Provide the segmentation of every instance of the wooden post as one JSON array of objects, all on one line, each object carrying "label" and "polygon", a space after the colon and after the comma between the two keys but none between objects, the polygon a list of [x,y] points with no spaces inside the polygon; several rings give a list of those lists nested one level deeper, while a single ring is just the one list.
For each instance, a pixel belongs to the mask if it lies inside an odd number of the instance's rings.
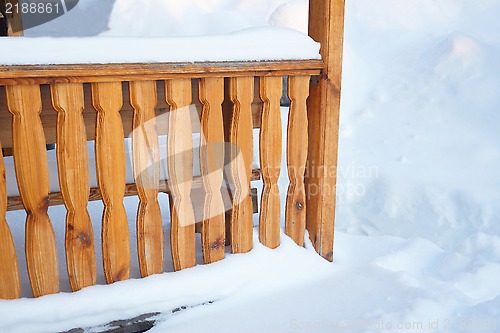
[{"label": "wooden post", "polygon": [[310,96],[308,101],[309,139],[308,159],[306,175],[307,203],[307,227],[311,240],[319,254],[329,261],[333,261],[334,218],[335,214],[337,157],[342,64],[343,46],[345,0],[310,0],[309,17],[309,35],[316,41],[321,43],[321,54],[325,64],[325,68],[318,82],[312,82],[310,89]]},{"label": "wooden post", "polygon": [[[21,14],[16,8],[20,8],[20,0],[0,0],[0,36],[23,36],[23,28]],[[6,4],[11,2],[12,6],[12,13],[6,13]]]}]

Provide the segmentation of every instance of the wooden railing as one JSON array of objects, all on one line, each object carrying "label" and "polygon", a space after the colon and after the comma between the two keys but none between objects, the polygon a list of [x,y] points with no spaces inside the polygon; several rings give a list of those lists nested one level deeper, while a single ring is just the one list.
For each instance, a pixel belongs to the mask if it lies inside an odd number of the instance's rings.
[{"label": "wooden railing", "polygon": [[[127,279],[130,275],[130,251],[128,221],[123,203],[127,188],[134,185],[140,200],[137,217],[137,243],[140,269],[142,277],[163,272],[163,229],[159,203],[157,197],[160,190],[169,191],[171,204],[171,252],[175,271],[196,265],[195,240],[195,212],[191,201],[193,152],[192,121],[188,107],[193,103],[200,107],[200,182],[205,194],[201,232],[204,262],[210,263],[223,259],[226,235],[224,202],[220,190],[223,183],[224,153],[229,154],[230,167],[229,178],[234,186],[229,224],[231,249],[234,254],[251,251],[253,230],[250,184],[258,170],[252,170],[254,118],[260,118],[260,167],[264,185],[260,214],[260,242],[274,249],[280,242],[280,197],[277,183],[281,165],[281,115],[282,75],[289,75],[290,118],[288,128],[288,168],[291,181],[287,203],[287,232],[299,245],[303,244],[306,206],[304,180],[308,136],[306,103],[311,75],[318,75],[323,67],[322,61],[296,61],[271,64],[264,62],[232,64],[190,64],[190,70],[178,70],[185,64],[19,67],[0,68],[0,95],[7,103],[0,103],[1,137],[5,149],[12,147],[20,200],[27,213],[26,226],[26,256],[28,272],[34,297],[59,292],[59,276],[56,244],[52,223],[46,213],[52,197],[61,199],[67,209],[65,250],[69,280],[73,291],[96,284],[96,260],[92,222],[86,209],[89,199],[101,198],[104,204],[102,222],[102,250],[104,271],[107,284]],[[11,235],[5,220],[6,209],[18,207],[19,198],[6,196],[5,178],[1,178],[1,225],[0,242],[3,246],[0,273],[2,284],[0,296],[4,298],[19,298],[19,273]],[[158,133],[154,122],[157,114],[165,113],[164,105],[158,109],[159,95],[168,108],[168,186],[160,181],[159,157]],[[45,144],[56,143],[60,193],[51,193]],[[124,135],[132,132],[133,161],[136,183],[126,185]],[[99,189],[90,189],[87,140],[95,140],[96,168]],[[132,121],[125,121],[119,112],[124,108],[124,90],[128,93],[127,101],[132,109]],[[225,153],[216,143],[229,142],[231,149]],[[84,117],[89,111],[84,112],[90,102],[94,110],[95,116]],[[85,129],[90,127],[96,128],[90,135]],[[164,89],[160,95],[157,87]]]},{"label": "wooden railing", "polygon": [[[138,195],[140,200],[137,216],[137,243],[140,271],[143,277],[164,271],[162,218],[157,196],[160,191],[170,194],[171,252],[175,271],[195,266],[195,210],[191,201],[193,188],[203,189],[201,234],[204,263],[211,263],[224,258],[224,246],[227,238],[234,254],[251,251],[253,230],[250,181],[262,175],[264,185],[260,207],[259,238],[264,245],[274,249],[280,242],[280,204],[286,204],[286,232],[298,245],[303,245],[305,229],[319,254],[331,261],[333,257],[333,241],[338,128],[342,56],[344,0],[310,0],[310,36],[322,44],[322,60],[221,63],[134,64],[40,66],[0,66],[0,141],[7,152],[13,154],[19,196],[7,197],[3,154],[0,160],[0,299],[20,298],[20,275],[13,239],[6,220],[6,211],[22,207],[27,211],[25,245],[28,274],[34,297],[59,292],[57,246],[51,221],[47,213],[49,205],[63,203],[67,209],[65,251],[70,284],[73,291],[96,284],[96,258],[92,224],[87,209],[88,200],[102,200],[105,208],[102,219],[102,251],[104,272],[107,284],[130,278],[130,251],[128,221],[123,203],[124,195]],[[282,147],[280,109],[282,76],[289,76],[288,95],[291,100],[286,147],[287,172],[290,180],[286,203],[281,203],[278,185]],[[168,182],[160,181],[157,162],[159,156],[158,131],[152,124],[160,114],[168,114]],[[56,143],[60,192],[51,194],[46,149],[47,143]],[[126,183],[124,137],[132,133],[134,169],[139,170],[132,185]],[[229,172],[225,175],[232,184],[230,213],[225,214],[220,190],[224,176],[222,169],[224,161],[229,161]],[[87,143],[94,139],[98,188],[89,188]],[[200,177],[193,177],[193,131],[201,132]],[[260,170],[252,170],[253,127],[260,127]],[[186,107],[196,104],[200,119],[198,128],[193,125]],[[212,148],[222,141],[229,143],[229,151]],[[133,129],[144,128],[143,135]]]}]

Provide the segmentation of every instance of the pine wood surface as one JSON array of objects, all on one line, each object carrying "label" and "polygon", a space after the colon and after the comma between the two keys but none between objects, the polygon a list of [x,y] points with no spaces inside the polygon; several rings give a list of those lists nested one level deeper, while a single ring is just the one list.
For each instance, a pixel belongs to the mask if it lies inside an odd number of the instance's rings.
[{"label": "pine wood surface", "polygon": [[252,210],[252,204],[250,196],[250,180],[252,167],[253,153],[253,141],[251,104],[254,93],[254,77],[229,78],[229,90],[230,98],[233,103],[233,108],[230,127],[229,131],[231,147],[230,152],[230,161],[231,179],[234,185],[233,198],[233,206],[231,214],[230,229],[231,249],[233,253],[244,253],[248,252],[252,249],[253,233]]},{"label": "pine wood surface", "polygon": [[280,101],[282,94],[282,77],[262,77],[259,84],[260,96],[264,103],[262,114],[260,137],[260,160],[263,182],[263,190],[262,194],[259,227],[259,237],[262,244],[271,248],[275,248],[279,246],[280,242],[280,196],[278,184],[281,164],[282,138],[282,131]]},{"label": "pine wood surface", "polygon": [[0,142],[0,253],[2,254],[0,257],[0,281],[3,281],[0,285],[0,299],[15,299],[20,297],[20,279],[15,247],[11,232],[6,220],[7,199],[5,171],[1,147],[1,143]]},{"label": "pine wood surface", "polygon": [[126,171],[123,127],[119,113],[122,106],[122,85],[118,82],[111,83],[92,83],[92,102],[97,111],[95,151],[96,155],[96,169],[98,184],[101,191],[104,208],[102,223],[102,252],[105,278],[107,283],[111,283],[128,279],[130,275],[130,247],[128,222],[123,202],[126,180]]},{"label": "pine wood surface", "polygon": [[285,226],[286,234],[292,238],[299,246],[303,246],[306,223],[306,195],[304,181],[304,176],[307,158],[308,146],[308,129],[307,106],[306,101],[309,94],[309,87],[310,77],[306,76],[293,76],[289,78],[288,87],[288,94],[291,101],[288,118],[287,157],[288,174],[290,182],[287,193],[285,220]]},{"label": "pine wood surface", "polygon": [[27,213],[26,226],[26,239],[25,244],[27,268],[34,297],[59,292],[59,275],[55,236],[52,224],[47,213],[49,197],[49,174],[42,126],[39,116],[41,109],[40,89],[38,85],[7,86],[6,92],[8,109],[13,115],[12,125],[14,160],[17,182],[24,207]]},{"label": "pine wood surface", "polygon": [[171,108],[169,115],[168,163],[169,181],[171,192],[171,243],[174,268],[176,271],[194,266],[196,262],[195,231],[195,217],[191,197],[191,192],[193,180],[192,168],[193,162],[193,145],[192,132],[189,108],[192,100],[191,79],[176,79],[166,81],[166,91],[167,101]]},{"label": "pine wood surface", "polygon": [[272,76],[283,76],[292,73],[296,75],[318,75],[324,67],[323,60],[288,60],[286,61],[257,61],[235,62],[214,62],[180,63],[104,64],[43,65],[31,66],[24,65],[20,66],[0,66],[0,85],[37,84],[44,84],[76,82],[81,83],[150,80],[160,80],[180,78],[227,77]]},{"label": "pine wood surface", "polygon": [[202,249],[205,264],[215,262],[224,258],[225,240],[225,211],[223,199],[220,189],[223,181],[224,155],[225,144],[224,141],[224,127],[222,109],[222,105],[224,98],[224,78],[205,78],[200,80],[200,99],[203,104],[201,120],[200,166],[205,193],[205,198],[203,207],[202,238]]},{"label": "pine wood surface", "polygon": [[338,146],[338,137],[343,46],[345,0],[310,0],[309,21],[309,34],[312,38],[321,43],[321,56],[326,64],[319,82],[311,84],[308,102],[309,133],[308,166],[306,173],[307,209],[307,227],[311,240],[319,254],[329,261],[333,261],[334,228],[336,189],[336,178],[330,175],[336,173]]},{"label": "pine wood surface", "polygon": [[84,122],[82,113],[83,107],[83,84],[56,84],[51,87],[53,107],[58,111],[57,128],[57,154],[59,182],[64,203],[67,210],[66,221],[66,231],[65,244],[68,275],[72,290],[76,291],[96,283],[96,261],[94,245],[94,235],[91,221],[87,210],[87,206],[90,189],[87,144]]},{"label": "pine wood surface", "polygon": [[152,81],[130,82],[130,101],[135,111],[133,125],[134,130],[132,135],[134,176],[140,201],[137,214],[137,244],[141,277],[163,273],[163,231],[160,207],[158,201],[160,178],[160,155],[155,116],[155,108],[157,101],[156,83]]}]

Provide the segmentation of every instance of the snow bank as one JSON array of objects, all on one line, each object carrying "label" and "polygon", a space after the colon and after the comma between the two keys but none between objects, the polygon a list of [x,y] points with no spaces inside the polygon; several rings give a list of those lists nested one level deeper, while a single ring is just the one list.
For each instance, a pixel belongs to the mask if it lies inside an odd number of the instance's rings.
[{"label": "snow bank", "polygon": [[[156,275],[144,279],[119,282],[112,285],[87,288],[75,293],[44,296],[38,299],[23,299],[11,301],[0,301],[0,331],[13,333],[57,332],[79,327],[84,327],[106,323],[109,317],[133,317],[141,314],[159,311],[169,312],[177,307],[186,306],[194,306],[211,301],[215,304],[230,299],[233,305],[243,305],[257,293],[271,294],[280,291],[299,289],[311,281],[310,271],[317,272],[312,280],[320,280],[329,274],[329,264],[317,256],[311,256],[311,249],[298,248],[292,240],[283,235],[282,246],[273,252],[256,242],[252,251],[244,255],[233,255],[215,264],[200,266],[175,273]],[[287,281],[282,278],[286,276],[294,277]],[[253,238],[259,238],[257,232]]]},{"label": "snow bank", "polygon": [[185,0],[180,2],[156,0],[141,1],[127,0],[80,0],[77,6],[69,12],[52,21],[25,31],[25,36],[34,37],[73,37],[94,36],[99,35],[109,37],[169,37],[211,35],[224,34],[255,27],[273,26],[284,27],[307,33],[308,9],[308,0],[213,0],[209,1],[195,0]]},{"label": "snow bank", "polygon": [[[300,3],[299,7],[293,3],[295,9],[306,10],[302,12],[295,10],[288,10],[282,6],[292,5],[288,0],[219,0],[215,1],[199,0],[168,1],[160,0],[137,1],[133,0],[116,0],[109,21],[109,30],[103,33],[104,36],[183,36],[202,35],[223,34],[258,26],[267,26],[271,24],[293,28],[298,24],[302,32],[307,32],[307,25],[304,30],[304,17],[307,21],[307,0],[295,0],[294,3]],[[276,15],[283,16],[283,14],[288,15],[288,20],[276,18]],[[294,22],[298,16],[300,23]],[[297,17],[290,17],[296,13]]]}]

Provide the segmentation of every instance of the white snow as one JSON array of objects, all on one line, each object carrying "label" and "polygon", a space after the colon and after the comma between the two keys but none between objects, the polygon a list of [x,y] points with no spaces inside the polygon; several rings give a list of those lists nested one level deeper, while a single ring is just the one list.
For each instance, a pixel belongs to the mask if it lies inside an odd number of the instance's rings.
[{"label": "white snow", "polygon": [[[109,21],[109,30],[101,35],[116,36],[185,36],[219,34],[223,34],[254,27],[268,26],[271,17],[281,10],[278,8],[290,0],[191,0],[175,1],[153,0],[144,1],[126,0],[116,0]],[[296,15],[303,20],[303,14]],[[304,5],[308,2],[301,0]]]},{"label": "white snow", "polygon": [[252,28],[222,35],[159,38],[147,37],[125,37],[121,38],[85,37],[72,37],[0,38],[0,49],[2,53],[0,60],[0,65],[34,65],[57,64],[95,64],[110,63],[209,62],[242,61],[319,59],[319,44],[304,34],[290,29],[274,27],[263,27],[261,28]]},{"label": "white snow", "polygon": [[[335,260],[332,264],[323,261],[310,249],[298,248],[283,234],[281,246],[273,252],[257,244],[249,255],[230,255],[222,262],[175,273],[89,288],[78,293],[0,302],[0,332],[53,332],[80,326],[90,326],[153,311],[167,311],[179,306],[215,302],[162,317],[162,321],[152,332],[195,332],[199,331],[258,332],[498,332],[500,324],[500,289],[497,281],[500,273],[500,141],[500,96],[500,34],[500,1],[496,0],[348,0],[346,4],[346,30],[339,159]],[[287,1],[258,0],[269,5],[258,14],[249,9],[240,9],[241,15],[255,15],[254,20],[268,24],[282,20],[283,16],[274,13]],[[16,237],[17,251],[22,252],[23,212],[10,212],[7,219]],[[51,207],[50,213],[55,225],[59,245],[63,245],[64,207]],[[99,221],[103,208],[98,203],[89,206],[92,221]],[[127,212],[132,224],[137,200],[129,197],[126,201]],[[286,174],[283,170],[280,185],[282,197],[286,194]],[[208,9],[231,1],[204,1]],[[116,4],[134,4],[131,0],[117,0]],[[294,18],[307,13],[294,12],[290,17]],[[137,273],[137,263],[133,261],[133,270]],[[162,207],[168,207],[162,195]],[[30,289],[24,282],[23,291]]]}]

